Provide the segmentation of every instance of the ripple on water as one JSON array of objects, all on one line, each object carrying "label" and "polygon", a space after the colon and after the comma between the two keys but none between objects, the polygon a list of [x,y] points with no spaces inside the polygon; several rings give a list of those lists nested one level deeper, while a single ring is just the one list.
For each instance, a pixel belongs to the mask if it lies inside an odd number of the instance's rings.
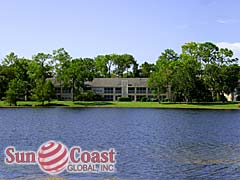
[{"label": "ripple on water", "polygon": [[[60,108],[43,109],[45,108],[29,109],[0,109],[0,159],[4,159],[4,149],[10,145],[15,146],[19,150],[31,150],[36,151],[41,144],[51,139],[63,142],[68,147],[78,145],[87,150],[91,150],[95,149],[102,150],[114,147],[117,151],[117,172],[113,174],[70,174],[65,172],[58,177],[67,179],[76,180],[82,179],[87,180],[95,180],[111,178],[136,180],[143,179],[195,179],[199,177],[203,179],[233,179],[240,179],[240,111],[188,110],[146,109],[110,108],[112,109],[102,108],[86,108],[82,109]],[[39,179],[45,179],[49,177],[40,171],[38,166],[7,166],[0,160],[0,179],[22,179],[26,180]]]}]

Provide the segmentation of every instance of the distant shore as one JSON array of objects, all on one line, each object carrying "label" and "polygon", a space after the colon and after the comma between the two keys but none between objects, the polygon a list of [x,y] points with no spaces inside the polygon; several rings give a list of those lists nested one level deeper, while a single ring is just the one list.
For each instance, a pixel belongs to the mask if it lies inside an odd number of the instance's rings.
[{"label": "distant shore", "polygon": [[17,106],[10,106],[9,103],[8,103],[4,101],[0,101],[0,108],[19,107],[72,107],[77,108],[90,107],[94,107],[125,108],[159,108],[180,109],[239,109],[240,111],[240,104],[235,102],[236,103],[220,103],[222,102],[216,103],[191,103],[187,104],[183,103],[168,103],[148,102],[104,102],[106,101],[99,102],[95,102],[75,101],[76,102],[68,101],[51,101],[50,103],[46,102],[45,102],[44,106],[41,105],[41,102],[33,101],[19,101],[17,102]]}]

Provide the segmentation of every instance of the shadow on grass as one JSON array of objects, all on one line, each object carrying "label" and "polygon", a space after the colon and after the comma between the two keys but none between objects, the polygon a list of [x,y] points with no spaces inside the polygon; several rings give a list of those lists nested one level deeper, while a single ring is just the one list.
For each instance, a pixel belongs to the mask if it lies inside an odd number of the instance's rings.
[{"label": "shadow on grass", "polygon": [[180,102],[174,102],[176,103],[172,102],[163,102],[159,104],[167,104],[165,105],[170,104],[177,104],[192,105],[205,105],[209,106],[214,105],[225,105],[238,104],[238,102],[224,102],[226,103],[220,102],[194,102],[190,103]]},{"label": "shadow on grass", "polygon": [[43,105],[48,107],[52,106],[68,106],[64,104],[52,103],[50,103],[48,104]]},{"label": "shadow on grass", "polygon": [[220,102],[212,102],[208,103],[190,103],[193,105],[209,105],[207,106],[216,105],[226,105],[239,104],[236,102],[224,102],[226,103]]},{"label": "shadow on grass", "polygon": [[22,107],[20,106],[25,107],[49,107],[64,106],[68,106],[64,104],[52,103],[48,103],[43,105],[41,104],[20,104],[16,106],[19,106]]},{"label": "shadow on grass", "polygon": [[100,106],[111,105],[114,103],[110,102],[74,102],[75,105],[90,106]]}]

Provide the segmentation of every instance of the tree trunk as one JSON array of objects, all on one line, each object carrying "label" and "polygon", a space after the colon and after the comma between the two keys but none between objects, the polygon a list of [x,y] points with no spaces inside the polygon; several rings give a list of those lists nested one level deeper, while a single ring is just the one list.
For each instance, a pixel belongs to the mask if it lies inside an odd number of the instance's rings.
[{"label": "tree trunk", "polygon": [[74,78],[72,81],[72,102],[74,102]]},{"label": "tree trunk", "polygon": [[234,92],[231,92],[231,99],[233,103],[234,100]]},{"label": "tree trunk", "polygon": [[159,89],[157,89],[157,96],[158,102],[160,105],[160,96]]},{"label": "tree trunk", "polygon": [[62,100],[62,81],[60,79],[60,100]]},{"label": "tree trunk", "polygon": [[28,98],[27,97],[27,91],[28,93],[27,88],[28,87],[25,87],[24,94],[24,99],[26,102]]}]

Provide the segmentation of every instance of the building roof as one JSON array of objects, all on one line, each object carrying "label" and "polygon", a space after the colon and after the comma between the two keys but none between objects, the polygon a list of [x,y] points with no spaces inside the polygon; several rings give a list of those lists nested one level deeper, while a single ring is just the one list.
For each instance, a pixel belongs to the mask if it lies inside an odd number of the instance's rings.
[{"label": "building roof", "polygon": [[134,87],[145,87],[147,86],[147,82],[148,78],[94,78],[93,81],[87,83],[91,86],[94,87],[121,87],[123,83],[127,83],[129,87],[133,86]]}]

